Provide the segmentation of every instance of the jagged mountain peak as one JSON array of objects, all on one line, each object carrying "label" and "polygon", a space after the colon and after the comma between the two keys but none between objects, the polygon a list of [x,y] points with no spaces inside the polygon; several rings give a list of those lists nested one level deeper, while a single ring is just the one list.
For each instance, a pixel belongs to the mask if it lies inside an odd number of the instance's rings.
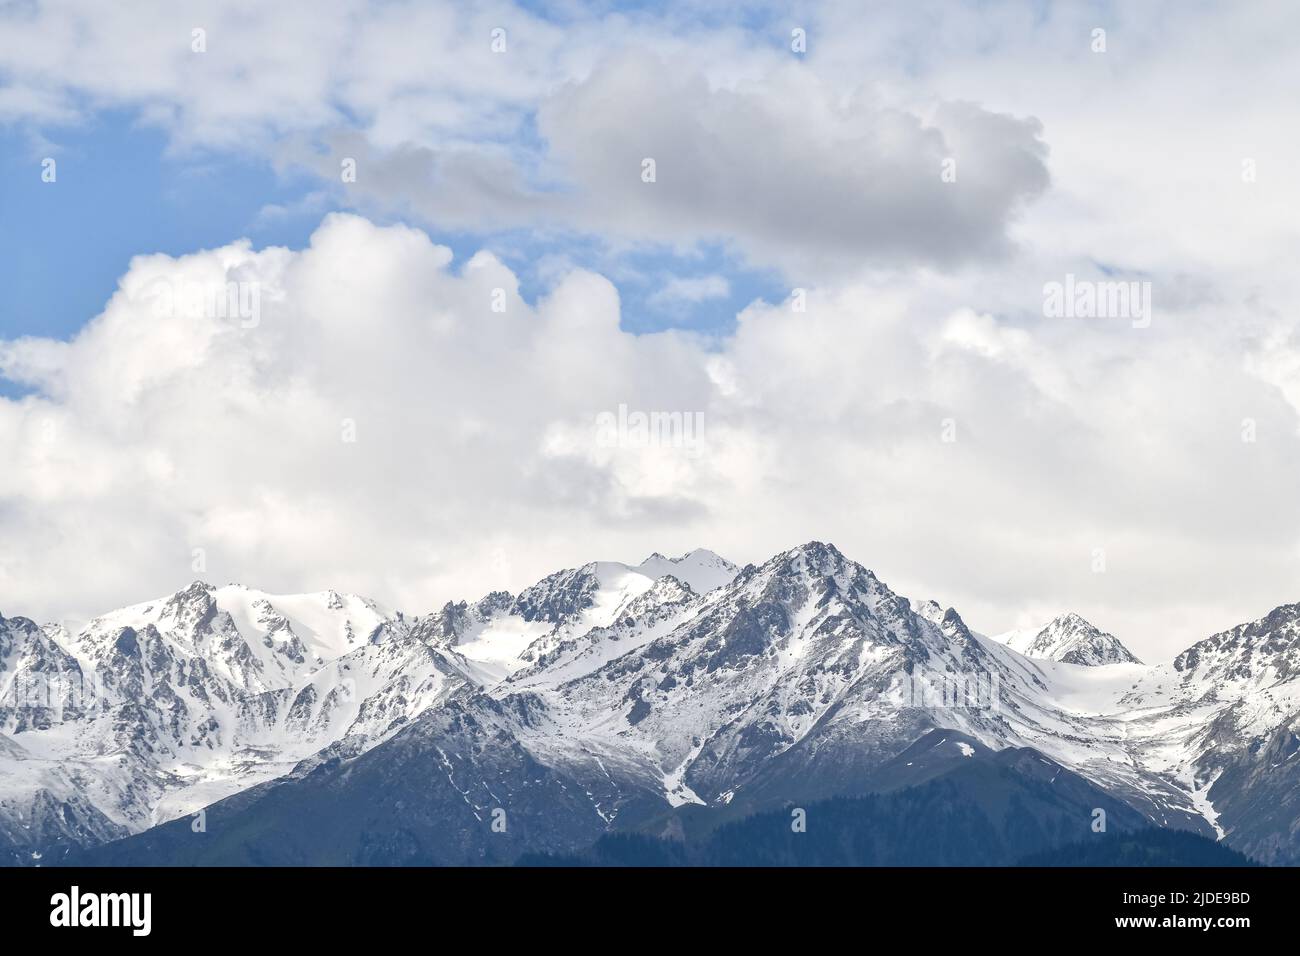
[{"label": "jagged mountain peak", "polygon": [[1077,613],[1072,611],[1068,611],[1055,617],[1046,626],[1052,627],[1069,628],[1089,628],[1096,630],[1093,625]]},{"label": "jagged mountain peak", "polygon": [[[730,583],[701,597],[694,614],[672,633],[666,634],[646,653],[655,660],[684,653],[688,672],[700,661],[710,674],[722,667],[741,676],[754,667],[763,667],[770,654],[796,669],[822,658],[837,659],[855,646],[901,646],[920,639],[922,629],[906,600],[895,594],[868,569],[844,556],[834,545],[813,541],[778,554],[760,565],[747,565]],[[949,611],[957,629],[965,633],[964,625]],[[944,633],[942,613],[934,629]]]},{"label": "jagged mountain peak", "polygon": [[761,563],[746,565],[737,575],[736,582],[775,575],[787,576],[828,577],[840,574],[847,569],[866,569],[847,558],[834,546],[816,541],[811,541],[778,553]]},{"label": "jagged mountain peak", "polygon": [[1137,664],[1142,663],[1115,636],[1101,630],[1076,613],[1067,611],[1040,627],[1017,630],[1000,635],[996,639],[1027,657],[1057,661],[1086,666],[1097,666],[1120,663]]},{"label": "jagged mountain peak", "polygon": [[733,580],[740,568],[714,552],[703,548],[697,548],[676,558],[668,558],[657,552],[653,553],[633,569],[654,579],[670,575],[685,583],[698,593],[704,594]]},{"label": "jagged mountain peak", "polygon": [[652,552],[642,563],[643,565],[649,562],[660,560],[664,561],[679,562],[694,558],[722,561],[726,561],[719,554],[703,547],[691,549],[677,558],[670,558],[662,553],[657,551]]},{"label": "jagged mountain peak", "polygon": [[740,587],[752,594],[763,592],[766,598],[788,603],[790,594],[799,594],[804,587],[826,595],[837,594],[849,601],[860,600],[875,604],[883,597],[896,600],[895,595],[866,567],[848,558],[833,545],[812,541],[776,555],[761,565],[749,565],[736,576],[732,587]]},{"label": "jagged mountain peak", "polygon": [[[191,583],[163,599],[169,602],[182,602],[192,600],[203,600],[211,597],[217,590],[216,586],[200,579],[195,579]],[[240,587],[242,586],[233,584],[229,587]]]},{"label": "jagged mountain peak", "polygon": [[1222,679],[1247,680],[1266,678],[1269,674],[1284,679],[1300,675],[1300,603],[1280,605],[1261,618],[1213,635],[1192,646],[1175,659],[1173,668],[1190,676],[1197,673]]},{"label": "jagged mountain peak", "polygon": [[553,573],[521,591],[511,605],[511,612],[528,622],[539,622],[554,626],[561,625],[575,619],[594,605],[602,583],[613,577],[612,570],[605,562],[591,562],[576,568],[565,569]]},{"label": "jagged mountain peak", "polygon": [[915,599],[911,603],[912,610],[920,616],[937,624],[942,620],[945,610],[940,603],[932,599]]},{"label": "jagged mountain peak", "polygon": [[819,566],[823,566],[829,563],[842,564],[850,560],[832,543],[823,542],[818,540],[811,540],[784,552],[777,558],[805,558]]},{"label": "jagged mountain peak", "polygon": [[474,605],[485,616],[505,614],[520,617],[524,622],[542,624],[554,628],[603,626],[609,623],[619,606],[652,587],[655,581],[669,575],[699,595],[722,586],[735,578],[738,568],[712,551],[700,548],[676,558],[668,558],[656,552],[636,566],[614,561],[597,561],[554,572],[518,593],[504,609],[494,597],[507,592],[495,592]]},{"label": "jagged mountain peak", "polygon": [[4,629],[8,628],[16,630],[29,631],[33,631],[39,629],[37,624],[29,618],[18,616],[7,618],[2,614],[0,614],[0,629]]}]

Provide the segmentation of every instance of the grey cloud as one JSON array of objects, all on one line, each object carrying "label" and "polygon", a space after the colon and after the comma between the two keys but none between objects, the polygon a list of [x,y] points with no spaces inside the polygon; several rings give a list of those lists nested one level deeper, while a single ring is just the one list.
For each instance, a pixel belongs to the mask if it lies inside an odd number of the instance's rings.
[{"label": "grey cloud", "polygon": [[[1006,226],[1019,207],[1047,187],[1046,151],[1037,121],[994,114],[964,102],[942,105],[929,125],[916,115],[875,105],[859,96],[844,104],[806,72],[794,67],[778,71],[753,88],[714,89],[701,75],[683,72],[656,57],[634,56],[607,63],[583,82],[566,86],[542,104],[538,120],[555,160],[569,176],[584,208],[576,215],[602,231],[677,241],[700,239],[730,239],[762,260],[798,269],[919,262],[945,264],[995,255],[1007,248]],[[957,159],[957,182],[941,181],[942,162]],[[642,161],[655,159],[656,182],[642,182]]]},{"label": "grey cloud", "polygon": [[[760,265],[777,267],[790,277],[820,278],[865,267],[921,264],[943,266],[1000,256],[1008,250],[1007,227],[1021,207],[1048,186],[1047,151],[1037,120],[993,113],[969,103],[943,103],[929,120],[856,97],[845,103],[802,68],[779,69],[754,86],[715,89],[700,73],[683,73],[653,55],[629,54],[606,62],[585,80],[561,87],[540,103],[537,124],[546,142],[539,156],[497,144],[470,143],[434,148],[411,144],[380,150],[359,132],[340,130],[324,137],[325,152],[301,145],[280,149],[280,163],[304,165],[337,184],[340,159],[350,156],[358,162],[357,180],[338,194],[360,211],[412,214],[433,225],[481,233],[517,227],[577,230],[616,240],[680,244],[711,240],[729,243]],[[656,182],[642,180],[643,160],[655,160]],[[956,161],[956,182],[941,178],[945,160]]]}]

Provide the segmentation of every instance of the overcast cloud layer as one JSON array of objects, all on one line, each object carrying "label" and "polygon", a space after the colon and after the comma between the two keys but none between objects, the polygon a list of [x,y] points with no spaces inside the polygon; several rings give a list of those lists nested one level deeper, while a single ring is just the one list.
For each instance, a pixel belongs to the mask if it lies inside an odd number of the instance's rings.
[{"label": "overcast cloud layer", "polygon": [[[1107,8],[908,6],[866,22],[850,3],[745,18],[746,30],[677,14],[538,17],[504,5],[458,14],[434,5],[295,4],[179,16],[168,3],[145,15],[66,3],[18,6],[0,15],[0,117],[46,141],[112,107],[166,130],[177,152],[251,151],[283,169],[315,170],[325,217],[307,249],[254,249],[245,241],[175,259],[140,250],[112,300],[70,341],[0,336],[0,374],[35,391],[0,404],[0,612],[47,618],[83,616],[164,593],[197,576],[279,590],[350,589],[414,613],[599,557],[628,560],[705,545],[743,563],[813,538],[833,541],[903,593],[953,604],[974,628],[992,633],[1074,609],[1156,660],[1209,633],[1300,598],[1300,342],[1296,312],[1296,65],[1280,36],[1300,26],[1292,5]],[[488,251],[458,263],[423,230],[508,231],[582,235],[611,251],[660,246],[680,256],[713,242],[789,285],[789,299],[751,304],[727,338],[625,332],[616,279],[559,265],[539,302],[520,299],[518,278]],[[1043,286],[1067,276],[1150,282],[1151,322],[1045,316]],[[603,432],[600,423],[638,412],[699,414],[704,433],[665,445]],[[159,304],[163,296],[233,283],[258,291],[259,320]],[[664,302],[701,302],[727,295],[728,277],[684,275],[661,289]],[[193,25],[206,26],[208,53],[190,53]],[[789,50],[794,26],[808,30],[807,54]],[[507,53],[489,50],[495,26],[507,28]],[[357,161],[356,183],[340,182],[340,162]],[[1107,52],[1092,52],[1093,28],[1107,29]]]}]

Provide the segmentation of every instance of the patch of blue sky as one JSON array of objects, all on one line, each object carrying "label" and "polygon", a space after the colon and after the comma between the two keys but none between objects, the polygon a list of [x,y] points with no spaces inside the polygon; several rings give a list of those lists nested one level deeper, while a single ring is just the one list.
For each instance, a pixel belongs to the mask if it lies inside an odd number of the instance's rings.
[{"label": "patch of blue sky", "polygon": [[[103,309],[134,255],[157,253],[180,255],[248,237],[258,249],[274,244],[302,249],[325,214],[346,207],[346,195],[304,170],[277,170],[258,154],[172,150],[165,130],[140,125],[128,111],[99,113],[77,126],[39,131],[13,124],[0,129],[0,340],[29,335],[68,339]],[[534,304],[569,266],[588,269],[608,277],[620,291],[623,328],[638,335],[675,327],[721,338],[734,330],[736,313],[754,300],[781,301],[790,293],[775,273],[750,267],[723,243],[701,243],[687,249],[659,244],[613,245],[597,236],[520,229],[489,235],[442,231],[419,222],[434,241],[452,248],[457,269],[481,248],[493,251],[519,275],[523,298]],[[524,123],[518,145],[528,152],[541,149],[535,129]],[[57,162],[55,182],[42,181],[42,160],[48,156]],[[0,394],[16,396],[22,389],[0,378]],[[392,223],[400,217],[371,216]]]},{"label": "patch of blue sky", "polygon": [[780,302],[790,296],[790,288],[775,271],[750,267],[724,243],[699,243],[687,249],[661,244],[611,245],[599,237],[549,231],[517,230],[485,236],[429,231],[432,238],[453,251],[453,269],[459,269],[479,250],[491,251],[518,276],[520,297],[535,306],[571,268],[580,268],[602,275],[613,283],[619,292],[621,328],[635,334],[647,334],[677,328],[720,339],[735,331],[737,314],[753,301]]},{"label": "patch of blue sky", "polygon": [[[95,117],[74,129],[45,130],[41,137],[20,126],[0,127],[0,286],[5,292],[0,306],[0,339],[29,335],[68,338],[103,309],[133,256],[158,252],[176,255],[224,245],[237,238],[249,237],[257,247],[276,245],[302,246],[320,220],[320,212],[300,207],[299,200],[317,186],[307,175],[280,176],[264,160],[236,154],[168,153],[166,132],[136,125],[128,114],[110,113]],[[48,156],[57,162],[55,182],[42,181],[42,160]],[[266,206],[282,207],[281,215],[262,215]]]}]

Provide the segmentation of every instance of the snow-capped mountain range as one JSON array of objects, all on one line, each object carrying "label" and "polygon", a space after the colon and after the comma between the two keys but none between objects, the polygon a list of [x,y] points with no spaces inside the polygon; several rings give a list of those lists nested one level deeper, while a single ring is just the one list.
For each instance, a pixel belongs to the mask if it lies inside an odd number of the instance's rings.
[{"label": "snow-capped mountain range", "polygon": [[672,560],[656,554],[637,565],[603,561],[556,573],[515,595],[500,591],[414,617],[338,592],[289,596],[197,582],[174,595],[104,614],[76,632],[0,616],[0,859],[25,865],[53,859],[76,846],[146,847],[163,857],[198,810],[246,822],[240,832],[274,832],[260,851],[240,850],[242,862],[324,861],[320,821],[332,820],[329,842],[357,841],[349,860],[392,859],[401,840],[435,842],[429,853],[449,861],[485,859],[484,823],[503,808],[529,838],[515,849],[573,850],[614,829],[679,828],[700,813],[734,817],[788,803],[908,785],[937,770],[923,761],[977,761],[1023,748],[1049,769],[1047,784],[1064,772],[1155,824],[1196,830],[1269,862],[1299,862],[1300,605],[1282,606],[1260,620],[1208,638],[1167,664],[1143,665],[1113,636],[1068,613],[1039,628],[989,638],[972,632],[953,608],[900,596],[832,545],[812,542],[742,569],[703,549]]}]

